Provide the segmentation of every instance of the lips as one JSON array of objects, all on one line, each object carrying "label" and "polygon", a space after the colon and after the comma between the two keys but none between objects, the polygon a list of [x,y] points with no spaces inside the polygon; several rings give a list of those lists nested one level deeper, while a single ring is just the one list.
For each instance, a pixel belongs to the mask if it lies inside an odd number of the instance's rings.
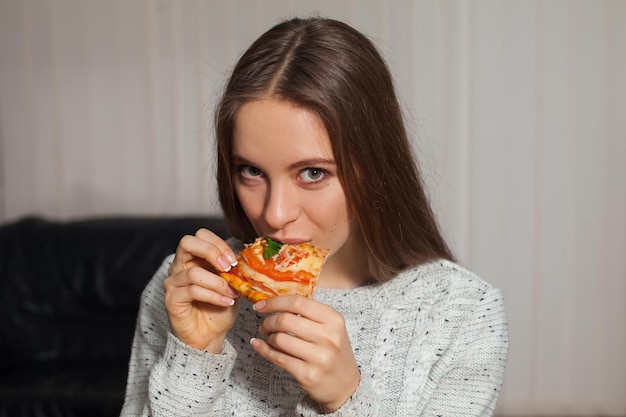
[{"label": "lips", "polygon": [[267,236],[270,238],[281,243],[292,245],[297,245],[303,243],[307,243],[311,241],[309,239],[293,238],[289,238],[273,236]]}]

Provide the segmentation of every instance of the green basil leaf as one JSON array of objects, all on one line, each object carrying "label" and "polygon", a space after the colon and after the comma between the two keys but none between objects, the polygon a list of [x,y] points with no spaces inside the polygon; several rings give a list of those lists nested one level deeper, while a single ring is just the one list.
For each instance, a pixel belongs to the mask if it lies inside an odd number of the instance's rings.
[{"label": "green basil leaf", "polygon": [[270,238],[266,237],[266,242],[264,251],[263,256],[265,260],[269,259],[278,254],[280,250],[283,245],[283,243],[274,240]]}]

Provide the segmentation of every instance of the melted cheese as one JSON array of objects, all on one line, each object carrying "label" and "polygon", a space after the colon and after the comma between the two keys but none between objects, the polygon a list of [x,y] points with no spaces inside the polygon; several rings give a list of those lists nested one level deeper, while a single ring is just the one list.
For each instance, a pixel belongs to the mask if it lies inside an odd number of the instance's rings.
[{"label": "melted cheese", "polygon": [[[308,243],[304,243],[297,245],[283,245],[278,253],[266,261],[263,257],[265,238],[257,238],[254,243],[247,245],[245,249],[246,256],[238,256],[239,262],[236,268],[238,275],[247,281],[247,285],[254,290],[271,295],[300,294],[306,296],[312,296],[317,282],[317,278],[329,252],[315,247]],[[254,268],[246,262],[246,257],[254,257],[250,260],[254,263],[267,266],[275,263],[274,270],[285,273],[293,273],[295,279],[275,279]],[[304,270],[307,275],[311,277],[304,280],[298,279],[295,275]]]},{"label": "melted cheese", "polygon": [[[317,276],[323,265],[328,251],[321,251],[309,244],[301,244],[299,248],[287,245],[283,246],[275,258],[285,258],[283,261],[277,264],[276,269],[283,271],[290,271],[294,272],[301,271],[307,271]],[[301,255],[304,254],[295,262],[293,262],[293,257]]]},{"label": "melted cheese", "polygon": [[[316,281],[317,280],[311,280],[308,285],[293,281],[277,281],[253,269],[245,262],[241,262],[238,266],[240,274],[248,279],[265,285],[275,291],[274,295],[297,294],[308,296],[312,295]],[[267,290],[261,286],[255,286],[254,282],[251,282],[251,287],[257,291],[267,293]]]}]

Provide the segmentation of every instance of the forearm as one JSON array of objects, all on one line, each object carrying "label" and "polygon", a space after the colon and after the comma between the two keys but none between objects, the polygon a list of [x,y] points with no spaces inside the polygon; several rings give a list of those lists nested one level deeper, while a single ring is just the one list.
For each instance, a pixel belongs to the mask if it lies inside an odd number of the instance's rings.
[{"label": "forearm", "polygon": [[174,336],[170,335],[166,348],[162,357],[154,366],[150,374],[149,383],[149,399],[151,416],[170,416],[174,415],[210,413],[220,415],[227,413],[228,401],[226,401],[228,382],[236,354],[231,345],[226,343],[223,350],[220,354],[213,354],[199,351],[188,346],[177,340]]},{"label": "forearm", "polygon": [[[177,399],[179,395],[192,397],[192,407],[201,407],[206,397],[217,399],[223,397],[223,380],[228,380],[236,355],[230,344],[224,343],[220,354],[212,354],[194,349],[181,342],[171,333],[163,303],[164,296],[163,283],[172,257],[168,257],[142,293],[139,313],[132,347],[125,401],[121,416],[135,416],[182,415],[175,411],[181,402]],[[209,382],[219,381],[219,384],[210,384],[211,388],[202,388],[201,393],[196,391]],[[187,414],[192,410],[188,408],[181,413]]]},{"label": "forearm", "polygon": [[184,344],[170,334],[164,352],[149,369],[144,369],[144,376],[130,377],[122,416],[153,416],[151,417],[210,413],[220,415],[225,414],[228,403],[225,399],[228,382],[236,354],[229,343],[224,344],[224,350],[219,354],[212,354],[196,350]]}]

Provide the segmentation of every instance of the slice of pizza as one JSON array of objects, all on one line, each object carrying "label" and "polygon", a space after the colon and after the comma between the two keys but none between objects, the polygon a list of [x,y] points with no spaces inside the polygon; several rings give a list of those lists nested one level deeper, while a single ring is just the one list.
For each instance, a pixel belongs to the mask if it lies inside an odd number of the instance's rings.
[{"label": "slice of pizza", "polygon": [[236,290],[253,303],[274,296],[296,294],[311,297],[314,293],[320,271],[330,251],[318,248],[308,243],[294,244],[284,244],[266,237],[259,237],[253,243],[245,245],[243,250],[237,255],[238,264],[229,271],[220,274]]}]

